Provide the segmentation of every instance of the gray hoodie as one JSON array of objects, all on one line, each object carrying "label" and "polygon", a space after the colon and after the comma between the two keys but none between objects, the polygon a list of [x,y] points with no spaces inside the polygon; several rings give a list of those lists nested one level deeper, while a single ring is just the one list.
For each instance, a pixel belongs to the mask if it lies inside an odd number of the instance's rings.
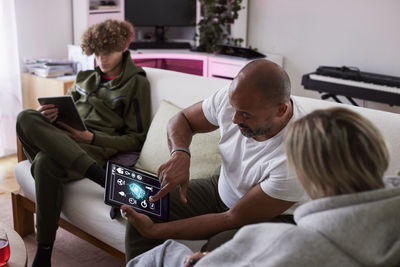
[{"label": "gray hoodie", "polygon": [[[204,257],[195,265],[196,267],[225,266],[336,266],[342,267],[355,266],[400,266],[400,188],[388,188],[359,193],[323,198],[311,201],[299,207],[294,214],[297,225],[273,223],[262,223],[243,227],[232,240],[223,245]],[[191,253],[189,249],[174,241],[168,241],[149,253],[146,260],[146,254],[140,255],[135,263],[142,263],[136,266],[182,266],[185,255]]]}]

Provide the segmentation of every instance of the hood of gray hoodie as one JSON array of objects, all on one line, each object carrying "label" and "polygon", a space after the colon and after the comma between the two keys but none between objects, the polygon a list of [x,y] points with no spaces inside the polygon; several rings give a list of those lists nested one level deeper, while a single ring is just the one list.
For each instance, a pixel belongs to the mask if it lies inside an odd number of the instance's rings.
[{"label": "hood of gray hoodie", "polygon": [[316,232],[326,238],[342,252],[362,265],[371,266],[393,266],[400,261],[400,187],[396,188],[388,188],[347,195],[343,195],[318,199],[302,205],[294,212],[295,220],[299,227]]}]

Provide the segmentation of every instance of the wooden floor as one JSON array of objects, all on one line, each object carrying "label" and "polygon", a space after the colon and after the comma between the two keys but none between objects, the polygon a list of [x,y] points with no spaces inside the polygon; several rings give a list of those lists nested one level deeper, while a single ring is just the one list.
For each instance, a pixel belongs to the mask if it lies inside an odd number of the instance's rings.
[{"label": "wooden floor", "polygon": [[16,181],[14,174],[14,167],[17,163],[17,156],[15,155],[9,155],[11,156],[1,157],[0,160],[0,200],[2,200],[10,197],[10,193],[18,189],[20,187],[19,186]]}]

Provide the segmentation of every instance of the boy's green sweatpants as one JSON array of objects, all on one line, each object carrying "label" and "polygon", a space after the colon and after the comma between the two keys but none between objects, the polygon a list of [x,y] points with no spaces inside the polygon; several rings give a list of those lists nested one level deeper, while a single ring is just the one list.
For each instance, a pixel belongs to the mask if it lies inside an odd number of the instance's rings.
[{"label": "boy's green sweatpants", "polygon": [[39,244],[51,244],[54,242],[62,205],[62,194],[63,184],[67,182],[83,178],[89,166],[96,162],[99,166],[104,166],[108,158],[113,155],[116,151],[112,149],[108,149],[88,144],[79,144],[68,136],[64,131],[50,123],[48,119],[39,112],[31,109],[23,110],[18,116],[17,121],[17,134],[23,146],[25,154],[32,163],[31,172],[35,180],[36,198],[36,222],[37,234],[36,238]]}]

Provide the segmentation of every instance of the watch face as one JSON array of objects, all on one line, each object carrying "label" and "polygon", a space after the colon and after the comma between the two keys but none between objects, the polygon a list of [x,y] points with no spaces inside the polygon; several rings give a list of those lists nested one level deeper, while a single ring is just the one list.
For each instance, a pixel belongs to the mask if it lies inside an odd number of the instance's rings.
[{"label": "watch face", "polygon": [[168,220],[168,205],[169,200],[167,195],[155,202],[150,202],[149,198],[157,193],[161,188],[160,182],[156,176],[139,170],[125,167],[109,161],[107,164],[106,186],[105,195],[105,203],[110,205],[119,207],[124,204],[129,205],[137,211],[145,214],[154,218],[160,219],[164,221]]}]

